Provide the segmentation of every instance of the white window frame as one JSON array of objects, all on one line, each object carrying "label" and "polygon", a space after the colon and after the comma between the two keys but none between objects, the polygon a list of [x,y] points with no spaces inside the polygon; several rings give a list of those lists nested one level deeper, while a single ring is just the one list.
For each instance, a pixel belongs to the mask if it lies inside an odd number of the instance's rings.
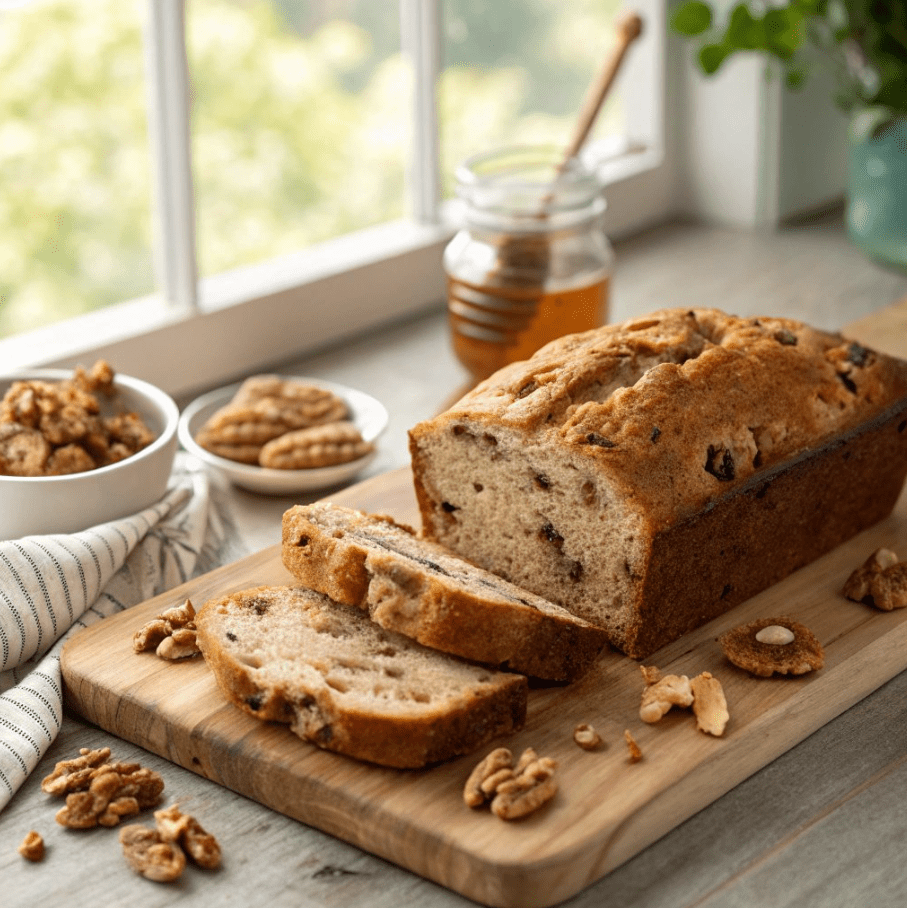
[{"label": "white window frame", "polygon": [[[444,280],[440,265],[442,251],[455,229],[448,207],[441,205],[435,86],[441,62],[440,5],[444,0],[400,0],[402,43],[414,69],[414,139],[408,181],[408,219],[367,229],[277,259],[198,280],[195,256],[195,229],[188,108],[188,76],[184,42],[185,0],[146,0],[148,27],[146,40],[151,144],[155,170],[156,266],[159,294],[112,306],[66,322],[0,341],[2,370],[44,365],[71,367],[103,356],[122,370],[157,384],[174,395],[182,395],[288,361],[381,324],[444,305]],[[665,218],[672,204],[672,185],[665,158],[664,117],[666,24],[664,0],[638,0],[632,5],[644,16],[646,40],[633,47],[621,76],[626,109],[631,112],[629,139],[643,148],[616,155],[607,165],[609,231],[614,238]]]}]

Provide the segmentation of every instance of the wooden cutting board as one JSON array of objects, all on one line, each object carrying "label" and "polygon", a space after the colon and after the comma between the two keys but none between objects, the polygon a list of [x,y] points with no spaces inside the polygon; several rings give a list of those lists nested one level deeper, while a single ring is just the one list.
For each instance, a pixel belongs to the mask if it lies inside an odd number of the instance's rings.
[{"label": "wooden cutting board", "polygon": [[[637,663],[617,654],[606,654],[591,675],[573,685],[532,689],[525,729],[504,743],[518,753],[528,746],[558,761],[559,791],[552,803],[525,820],[506,824],[485,810],[470,810],[462,801],[463,781],[486,750],[425,771],[396,771],[368,765],[319,750],[301,741],[284,726],[262,724],[225,702],[201,658],[174,664],[132,651],[131,633],[157,613],[188,598],[199,607],[207,598],[256,585],[290,582],[275,546],[192,581],[175,590],[86,629],[67,644],[61,657],[68,705],[92,723],[218,783],[488,905],[529,908],[559,903],[609,872],[907,667],[907,609],[886,614],[842,598],[839,592],[850,571],[881,545],[907,554],[907,505],[903,496],[893,516],[717,620],[657,653],[647,664],[692,676],[708,669],[723,682],[732,716],[724,738],[699,733],[689,710],[672,711],[657,725],[645,725],[637,716],[643,683]],[[718,634],[739,623],[785,613],[810,626],[827,650],[823,670],[800,678],[755,679],[727,663],[714,640]],[[332,500],[419,524],[408,468],[350,488]],[[573,727],[585,721],[594,725],[606,740],[604,749],[587,753],[572,742]],[[643,760],[631,764],[623,734],[628,728],[642,749]]]}]

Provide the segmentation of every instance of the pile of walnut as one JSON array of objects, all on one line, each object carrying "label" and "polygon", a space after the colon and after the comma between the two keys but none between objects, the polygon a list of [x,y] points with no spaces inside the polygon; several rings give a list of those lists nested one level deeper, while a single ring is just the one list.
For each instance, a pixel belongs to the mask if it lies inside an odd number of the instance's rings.
[{"label": "pile of walnut", "polygon": [[650,666],[640,666],[646,686],[643,691],[639,714],[642,721],[651,724],[657,722],[673,707],[692,708],[699,730],[715,736],[723,735],[729,716],[726,699],[720,682],[708,672],[703,672],[692,679],[685,675],[670,674],[662,676],[657,668]]},{"label": "pile of walnut", "polygon": [[374,450],[373,444],[365,441],[356,425],[351,420],[346,402],[329,390],[300,381],[272,375],[257,375],[249,378],[242,384],[230,402],[212,415],[196,434],[195,439],[199,445],[214,454],[237,462],[269,468],[290,470],[326,467],[357,460]]},{"label": "pile of walnut", "polygon": [[532,813],[553,798],[557,790],[557,783],[554,775],[557,765],[553,759],[545,757],[540,758],[532,748],[526,748],[515,765],[510,749],[502,747],[492,751],[477,765],[468,778],[464,788],[463,797],[468,807],[478,808],[490,802],[491,811],[498,817],[505,820],[519,819]]},{"label": "pile of walnut", "polygon": [[42,781],[41,790],[48,794],[65,797],[65,804],[56,815],[56,820],[60,825],[79,829],[117,825],[123,817],[131,816],[158,803],[165,784],[160,775],[135,763],[110,762],[110,748],[92,750],[82,748],[79,757],[57,763],[53,772]]},{"label": "pile of walnut", "polygon": [[[56,813],[56,821],[63,826],[75,829],[117,826],[124,817],[133,816],[158,804],[165,784],[159,774],[136,763],[112,762],[110,748],[91,749],[81,748],[79,757],[57,763],[53,772],[44,779],[41,786],[45,793],[66,798],[65,806]],[[181,812],[176,805],[154,811],[155,828],[132,824],[122,827],[119,836],[124,856],[131,867],[145,878],[159,882],[169,882],[179,878],[186,866],[187,858],[204,869],[216,869],[221,864],[221,851],[216,839],[204,830],[195,818]],[[42,861],[45,852],[44,841],[36,831],[30,831],[18,849],[30,861]]]},{"label": "pile of walnut", "polygon": [[109,399],[115,397],[114,371],[108,363],[99,360],[89,371],[77,366],[72,379],[56,382],[38,380],[14,381],[0,403],[0,474],[31,477],[60,475],[84,472],[118,462],[136,453],[152,442],[155,436],[137,413],[125,411],[109,416],[101,416],[101,397]]},{"label": "pile of walnut", "polygon": [[201,653],[196,640],[195,609],[188,598],[183,605],[166,610],[146,624],[133,635],[133,647],[136,653],[154,650],[159,658],[172,661],[192,657]]}]

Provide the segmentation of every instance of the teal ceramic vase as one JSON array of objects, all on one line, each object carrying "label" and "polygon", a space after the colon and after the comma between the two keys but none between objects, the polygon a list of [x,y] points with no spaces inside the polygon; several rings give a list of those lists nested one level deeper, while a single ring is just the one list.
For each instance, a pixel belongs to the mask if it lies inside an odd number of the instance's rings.
[{"label": "teal ceramic vase", "polygon": [[847,211],[847,228],[850,238],[871,258],[881,263],[907,272],[907,117],[900,117],[873,134],[853,126],[850,132]]}]

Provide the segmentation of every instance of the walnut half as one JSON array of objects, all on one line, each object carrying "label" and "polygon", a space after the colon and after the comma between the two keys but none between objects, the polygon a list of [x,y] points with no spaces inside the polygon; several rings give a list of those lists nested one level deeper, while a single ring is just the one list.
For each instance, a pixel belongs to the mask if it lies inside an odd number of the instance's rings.
[{"label": "walnut half", "polygon": [[170,661],[192,657],[201,653],[196,640],[195,611],[191,601],[187,599],[184,604],[166,610],[147,623],[133,635],[133,647],[136,653],[154,650],[158,657]]},{"label": "walnut half", "polygon": [[540,758],[533,748],[526,748],[515,766],[510,750],[503,748],[498,748],[481,761],[469,776],[464,791],[464,800],[468,806],[479,807],[490,801],[492,812],[501,819],[512,820],[527,816],[549,801],[557,793],[557,783],[553,775],[558,764],[552,758]]},{"label": "walnut half", "polygon": [[158,830],[136,824],[122,827],[119,834],[124,856],[132,869],[147,879],[157,882],[173,882],[181,876],[186,864],[185,856],[177,843],[165,841]]},{"label": "walnut half", "polygon": [[155,812],[156,828],[151,828],[136,824],[124,827],[119,834],[124,856],[132,868],[143,877],[158,882],[172,882],[181,876],[185,868],[187,855],[198,866],[211,870],[218,868],[221,862],[221,849],[215,837],[206,832],[194,817],[181,812],[176,805]]}]

